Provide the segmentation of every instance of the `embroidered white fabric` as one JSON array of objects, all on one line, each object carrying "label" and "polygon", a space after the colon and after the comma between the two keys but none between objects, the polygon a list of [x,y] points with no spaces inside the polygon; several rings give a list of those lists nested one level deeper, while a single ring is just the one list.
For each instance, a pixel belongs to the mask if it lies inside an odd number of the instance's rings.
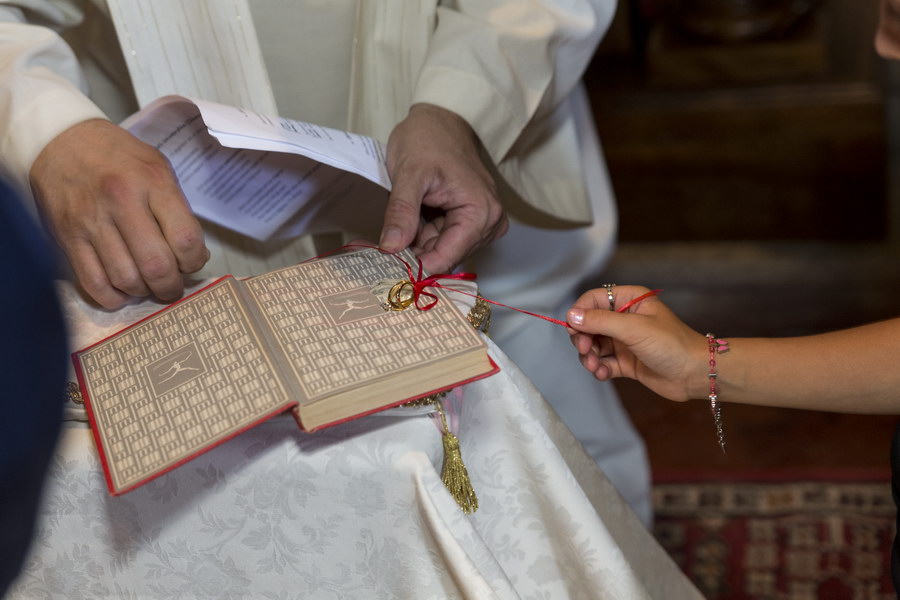
[{"label": "embroidered white fabric", "polygon": [[[544,598],[686,599],[701,598],[530,383],[493,344],[489,346],[501,373],[463,387],[458,426],[463,455],[481,506],[473,516],[463,514],[439,479],[443,450],[438,428],[420,411],[391,410],[376,418],[363,418],[312,434],[301,433],[290,416],[276,417],[134,491],[116,499],[108,495],[88,425],[75,419],[66,424],[49,474],[35,538],[26,567],[8,595],[9,600],[41,598],[116,598],[312,599]],[[144,301],[113,313],[90,308],[65,283],[61,289],[74,347],[84,346],[157,308]]]}]

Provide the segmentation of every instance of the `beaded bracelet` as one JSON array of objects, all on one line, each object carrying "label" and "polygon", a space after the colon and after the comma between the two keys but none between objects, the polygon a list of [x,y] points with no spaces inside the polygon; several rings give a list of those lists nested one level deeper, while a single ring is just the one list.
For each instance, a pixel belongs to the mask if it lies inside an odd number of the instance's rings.
[{"label": "beaded bracelet", "polygon": [[727,340],[715,337],[711,332],[706,334],[709,351],[709,369],[708,373],[709,385],[709,392],[708,396],[710,403],[710,408],[714,421],[718,443],[723,453],[725,453],[725,440],[724,431],[721,413],[721,406],[718,400],[718,393],[716,363],[716,354],[723,354],[729,350],[729,344]]}]

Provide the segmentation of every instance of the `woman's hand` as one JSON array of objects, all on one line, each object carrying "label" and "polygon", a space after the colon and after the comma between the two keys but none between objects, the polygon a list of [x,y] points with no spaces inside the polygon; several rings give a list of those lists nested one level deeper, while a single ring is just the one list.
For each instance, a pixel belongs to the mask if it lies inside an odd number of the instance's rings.
[{"label": "woman's hand", "polygon": [[[600,380],[622,377],[634,379],[660,395],[672,400],[682,401],[707,396],[708,345],[705,336],[691,329],[655,296],[643,299],[623,313],[611,311],[606,288],[589,290],[577,300],[567,314],[571,341],[578,351],[583,366]],[[650,290],[636,286],[617,286],[612,288],[615,306],[620,307]]]}]

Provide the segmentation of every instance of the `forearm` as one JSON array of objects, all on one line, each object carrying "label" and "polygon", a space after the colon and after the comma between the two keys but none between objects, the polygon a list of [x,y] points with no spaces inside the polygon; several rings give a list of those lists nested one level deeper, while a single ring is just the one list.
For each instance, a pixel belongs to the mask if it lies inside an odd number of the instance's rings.
[{"label": "forearm", "polygon": [[[855,328],[813,336],[790,338],[736,338],[730,340],[731,351],[716,356],[720,400],[728,402],[851,413],[900,414],[900,318]],[[704,398],[708,392],[708,383],[701,377],[690,395]]]}]

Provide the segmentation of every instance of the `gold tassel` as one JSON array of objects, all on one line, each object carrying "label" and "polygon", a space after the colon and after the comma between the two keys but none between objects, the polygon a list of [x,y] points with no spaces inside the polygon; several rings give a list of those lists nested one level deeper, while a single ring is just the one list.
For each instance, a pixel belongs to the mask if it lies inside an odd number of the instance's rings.
[{"label": "gold tassel", "polygon": [[[438,413],[443,431],[442,436],[444,451],[441,478],[447,489],[465,514],[471,514],[477,511],[479,504],[465,465],[462,459],[459,438],[450,431],[441,399],[447,392],[441,392],[404,404],[404,406],[416,407],[432,404]],[[481,297],[479,293],[474,306],[468,313],[467,318],[475,329],[482,331],[487,335],[490,327],[491,315],[491,306]],[[403,286],[398,285],[396,292],[396,303],[403,299],[399,296]]]},{"label": "gold tassel", "polygon": [[450,431],[442,404],[439,399],[435,399],[434,404],[440,417],[443,430],[443,437],[444,455],[442,469],[442,481],[465,514],[471,514],[478,510],[478,500],[472,485],[465,465],[462,459],[458,437]]}]

